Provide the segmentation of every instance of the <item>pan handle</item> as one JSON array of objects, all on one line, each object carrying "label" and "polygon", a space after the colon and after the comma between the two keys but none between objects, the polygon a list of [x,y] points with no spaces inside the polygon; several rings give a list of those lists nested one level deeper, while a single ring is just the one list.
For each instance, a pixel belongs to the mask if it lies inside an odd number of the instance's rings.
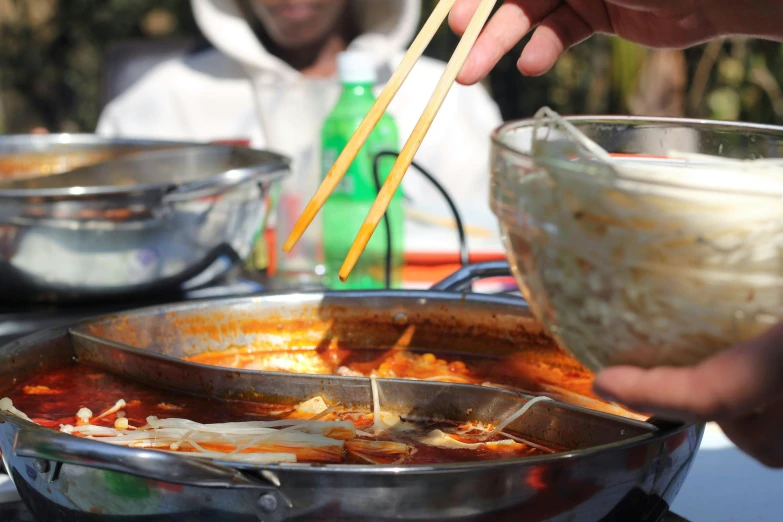
[{"label": "pan handle", "polygon": [[227,488],[248,489],[277,492],[274,476],[263,480],[248,476],[233,468],[200,459],[183,457],[158,451],[128,448],[40,429],[20,428],[16,435],[13,450],[17,457],[36,459],[35,468],[50,481],[56,480],[56,472],[62,464],[74,465],[117,472],[177,485],[216,489]]},{"label": "pan handle", "polygon": [[495,277],[506,277],[512,275],[509,263],[505,261],[493,261],[470,265],[463,268],[431,287],[431,290],[438,291],[445,291],[458,292],[466,290],[471,285],[478,280]]}]

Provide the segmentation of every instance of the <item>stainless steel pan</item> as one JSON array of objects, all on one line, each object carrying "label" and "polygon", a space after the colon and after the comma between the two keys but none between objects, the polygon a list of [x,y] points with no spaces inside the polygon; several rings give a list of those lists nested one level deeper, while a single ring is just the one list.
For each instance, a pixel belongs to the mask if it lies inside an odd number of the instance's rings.
[{"label": "stainless steel pan", "polygon": [[0,181],[16,180],[60,174],[70,170],[108,160],[120,158],[137,152],[177,147],[184,144],[147,140],[120,140],[103,138],[90,134],[49,134],[45,135],[5,135],[0,138]]},{"label": "stainless steel pan", "polygon": [[[204,463],[174,455],[123,448],[53,432],[0,414],[0,448],[5,462],[29,508],[44,521],[125,520],[134,522],[152,520],[424,520],[607,521],[656,520],[667,510],[685,478],[703,433],[703,426],[655,426],[559,403],[542,403],[521,418],[516,430],[574,449],[563,454],[508,461],[425,466],[278,465],[255,469],[224,463]],[[314,337],[349,333],[356,325],[351,316],[375,321],[353,335],[369,342],[388,341],[411,327],[419,331],[417,343],[435,339],[457,340],[462,351],[502,349],[515,341],[519,350],[539,350],[543,342],[522,299],[452,293],[451,292],[373,292],[274,295],[141,310],[80,324],[79,330],[111,334],[110,325],[146,325],[149,344],[140,348],[106,345],[99,337],[91,361],[144,380],[165,371],[167,385],[178,389],[198,381],[196,375],[212,375],[213,386],[232,370],[184,364],[174,356],[178,350],[202,349],[208,342],[187,331],[186,315],[222,314],[224,326],[243,316],[278,313],[278,317],[294,314],[297,307],[306,321],[315,314],[331,325],[328,331],[317,325]],[[394,409],[410,407],[454,417],[473,407],[473,414],[492,420],[507,414],[528,398],[522,395],[480,387],[381,379],[382,392]],[[43,332],[0,348],[0,391],[36,373],[70,362],[76,352],[67,328]],[[259,393],[302,399],[319,393],[351,403],[369,401],[368,379],[251,372]],[[199,393],[214,391],[198,385],[188,391]],[[261,331],[249,336],[265,337]]]},{"label": "stainless steel pan", "polygon": [[[0,284],[4,301],[76,301],[123,298],[144,293],[173,291],[207,282],[225,271],[250,252],[255,236],[270,207],[270,190],[287,174],[289,160],[276,154],[239,147],[128,140],[109,140],[97,137],[57,135],[49,137],[31,137],[27,145],[28,155],[62,156],[82,155],[78,170],[42,177],[0,181]],[[14,136],[0,138],[0,166],[11,157],[18,158],[25,142]],[[105,160],[110,153],[114,159],[106,163],[95,163],[95,157]],[[94,154],[85,161],[84,154]]]}]

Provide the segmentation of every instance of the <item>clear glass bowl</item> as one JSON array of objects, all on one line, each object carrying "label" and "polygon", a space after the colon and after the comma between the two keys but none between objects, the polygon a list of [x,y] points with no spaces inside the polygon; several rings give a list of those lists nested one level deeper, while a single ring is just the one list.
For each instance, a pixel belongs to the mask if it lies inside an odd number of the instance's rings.
[{"label": "clear glass bowl", "polygon": [[664,177],[634,175],[634,160],[653,165],[672,149],[742,159],[776,158],[783,156],[783,128],[745,124],[662,118],[644,119],[628,117],[574,117],[565,119],[626,165],[619,176],[602,161],[574,161],[574,150],[565,137],[553,134],[548,147],[531,149],[536,120],[513,122],[500,127],[493,136],[491,203],[500,225],[507,254],[518,284],[534,313],[566,351],[595,372],[610,365],[628,364],[645,367],[695,364],[720,350],[760,334],[783,317],[783,179],[772,178],[771,186],[746,183],[742,172],[716,171],[713,179],[709,164],[697,177],[693,168],[684,168]]}]

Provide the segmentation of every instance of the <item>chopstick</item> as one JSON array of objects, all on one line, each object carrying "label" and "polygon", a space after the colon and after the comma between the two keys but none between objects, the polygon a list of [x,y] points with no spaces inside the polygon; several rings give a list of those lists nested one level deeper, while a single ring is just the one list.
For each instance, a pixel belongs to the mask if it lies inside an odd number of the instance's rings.
[{"label": "chopstick", "polygon": [[[346,281],[377,227],[435,118],[498,0],[481,0],[470,22],[411,135],[399,154],[396,162],[374,202],[351,247],[339,273],[340,280]],[[358,128],[300,217],[284,246],[286,253],[291,250],[340,181],[417,61],[442,24],[457,0],[441,0],[424,26],[373,107]]]},{"label": "chopstick", "polygon": [[297,221],[283,248],[286,253],[291,251],[344,176],[353,161],[396,95],[455,4],[456,0],[440,0],[387,83],[385,87],[326,176]]},{"label": "chopstick", "polygon": [[421,117],[401,152],[351,247],[339,273],[340,280],[346,281],[386,211],[393,197],[436,116],[458,75],[467,60],[468,56],[498,0],[482,0],[462,37]]}]

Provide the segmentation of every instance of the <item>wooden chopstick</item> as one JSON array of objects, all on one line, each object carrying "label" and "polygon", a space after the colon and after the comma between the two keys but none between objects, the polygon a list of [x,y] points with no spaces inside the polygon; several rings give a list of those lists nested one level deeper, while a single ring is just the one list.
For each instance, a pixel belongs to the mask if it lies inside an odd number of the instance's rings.
[{"label": "wooden chopstick", "polygon": [[420,58],[455,4],[456,0],[440,0],[405,55],[376,101],[343,150],[299,218],[283,247],[284,252],[290,252],[299,240],[343,177],[382,116]]},{"label": "wooden chopstick", "polygon": [[468,56],[493,10],[498,0],[482,0],[449,62],[434,92],[414,130],[399,155],[396,162],[353,243],[339,273],[340,280],[346,281],[386,211],[392,199],[429,129],[458,75],[467,60]]}]

